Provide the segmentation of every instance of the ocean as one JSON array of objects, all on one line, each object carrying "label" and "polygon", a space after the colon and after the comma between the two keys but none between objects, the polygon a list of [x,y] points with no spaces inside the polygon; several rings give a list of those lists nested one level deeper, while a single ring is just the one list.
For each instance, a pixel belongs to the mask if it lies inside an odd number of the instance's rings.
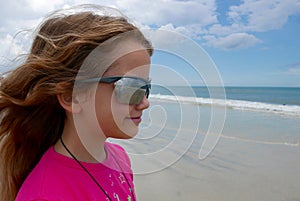
[{"label": "ocean", "polygon": [[153,86],[151,92],[152,98],[157,99],[173,101],[180,99],[184,102],[195,102],[195,104],[212,104],[211,101],[214,100],[216,104],[224,104],[228,107],[235,109],[243,109],[257,111],[280,113],[283,114],[300,116],[300,88],[294,87],[225,87],[224,91],[217,87],[198,87],[196,86],[188,88],[186,87],[167,87]]},{"label": "ocean", "polygon": [[[189,87],[160,87],[154,86],[151,91],[150,101],[151,105],[143,114],[143,118],[138,135],[130,140],[117,140],[128,152],[131,160],[135,178],[135,186],[138,200],[149,201],[157,200],[172,201],[194,200],[199,201],[300,201],[300,98],[300,88],[268,87],[225,87],[226,99],[219,99],[224,95],[221,88]],[[209,149],[209,154],[203,158],[200,153],[203,148]],[[209,95],[213,93],[213,98]]]},{"label": "ocean", "polygon": [[[275,104],[286,105],[300,105],[300,87],[242,87],[224,87],[227,99],[236,100],[241,100],[255,102],[259,102]],[[155,94],[170,95],[175,94],[179,96],[186,96],[187,87],[181,87],[177,86],[177,87],[172,86],[168,87],[153,86],[151,90],[151,94]],[[218,91],[219,87],[211,87],[193,86],[191,87],[194,91],[196,97],[210,98],[209,89],[211,90]]]}]

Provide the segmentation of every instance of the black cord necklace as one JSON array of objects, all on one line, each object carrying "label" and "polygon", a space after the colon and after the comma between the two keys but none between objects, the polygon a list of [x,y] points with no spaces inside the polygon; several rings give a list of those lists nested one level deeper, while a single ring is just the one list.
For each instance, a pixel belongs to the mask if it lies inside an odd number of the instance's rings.
[{"label": "black cord necklace", "polygon": [[[90,177],[99,188],[105,195],[110,201],[112,201],[112,200],[108,194],[99,183],[95,178],[74,155],[67,147],[63,141],[61,136],[60,139],[60,140],[62,144],[65,149],[72,157],[81,167]],[[126,176],[123,172],[124,172],[121,166],[118,161],[115,157],[114,154],[110,154],[113,156],[114,160],[117,164],[119,167],[121,171],[120,173],[123,174],[124,177],[126,181],[132,196],[133,201],[135,201],[135,197],[133,193],[133,190]],[[107,151],[109,152],[108,149]]]}]

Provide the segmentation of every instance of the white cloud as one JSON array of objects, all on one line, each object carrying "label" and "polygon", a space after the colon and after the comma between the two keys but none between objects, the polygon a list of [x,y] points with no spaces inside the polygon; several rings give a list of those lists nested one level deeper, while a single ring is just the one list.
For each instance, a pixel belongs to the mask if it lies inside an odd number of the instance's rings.
[{"label": "white cloud", "polygon": [[296,15],[300,13],[300,0],[245,0],[240,5],[234,6],[230,6],[227,14],[228,18],[229,25],[223,25],[219,23],[214,24],[208,28],[208,35],[203,37],[203,38],[207,39],[206,45],[207,45],[228,50],[232,49],[236,49],[247,48],[260,42],[262,42],[253,35],[247,34],[247,32],[263,32],[281,28],[288,20],[289,16]]},{"label": "white cloud", "polygon": [[161,28],[156,30],[150,29],[144,29],[142,30],[146,37],[146,38],[150,39],[151,42],[153,46],[156,50],[161,50],[165,51],[171,49],[182,48],[182,45],[186,43],[188,39],[185,34],[182,34],[173,27],[173,25],[169,24],[169,25],[161,27]]},{"label": "white cloud", "polygon": [[[114,7],[119,9],[130,18],[141,24],[143,28],[147,28],[149,26],[156,27],[160,30],[163,29],[177,32],[196,39],[202,31],[203,33],[203,27],[217,22],[216,6],[214,1],[198,0],[183,1],[173,0],[155,0],[151,1],[129,0],[54,0],[50,1],[42,0],[17,0],[15,1],[8,1],[0,7],[1,18],[0,23],[0,37],[4,38],[7,34],[14,35],[21,30],[33,29],[36,28],[45,15],[54,10],[85,3],[86,4],[91,3],[104,5]],[[7,49],[10,47],[5,47],[3,49]]]},{"label": "white cloud", "polygon": [[[51,1],[37,0],[18,0],[16,1],[8,1],[4,4],[1,5],[0,10],[1,18],[0,22],[0,26],[4,33],[5,34],[9,34],[15,35],[18,31],[28,29],[32,29],[36,27],[41,20],[47,14],[51,11],[57,9],[62,8],[64,0],[55,0]],[[5,28],[4,31],[3,27]]]},{"label": "white cloud", "polygon": [[300,63],[298,62],[299,63],[294,63],[288,64],[284,66],[287,70],[283,73],[285,74],[291,75],[295,75],[299,76],[300,74]]},{"label": "white cloud", "polygon": [[[185,26],[196,24],[202,26],[210,25],[217,22],[217,17],[215,1],[197,0],[182,1],[174,0],[155,0],[151,1],[129,0],[55,0],[49,1],[43,0],[18,0],[14,1],[9,1],[0,7],[1,16],[5,16],[6,19],[24,19],[42,17],[50,11],[72,5],[76,5],[84,3],[94,3],[114,7],[119,9],[131,18],[132,18],[146,25],[153,25],[158,27],[167,25],[168,24],[172,24],[176,27]],[[13,12],[11,11],[16,11],[17,13]]]},{"label": "white cloud", "polygon": [[122,10],[130,17],[132,17],[141,22],[147,24],[161,26],[171,23],[176,26],[182,26],[192,24],[200,24],[203,26],[218,22],[217,21],[216,8],[214,1],[199,0],[195,1],[162,0],[144,1],[136,0],[117,0],[115,2],[116,6]]},{"label": "white cloud", "polygon": [[254,36],[246,33],[235,33],[224,37],[217,37],[212,35],[208,36],[204,36],[204,40],[205,38],[207,40],[206,45],[226,50],[236,50],[250,47],[256,44],[262,42]]},{"label": "white cloud", "polygon": [[1,5],[0,10],[1,19],[0,22],[0,42],[1,48],[0,52],[1,62],[4,60],[14,59],[15,57],[29,49],[32,34],[35,29],[45,16],[45,15],[54,10],[62,8],[65,4],[65,0],[54,0],[50,1],[38,0],[19,0],[15,1],[8,1],[4,4]]},{"label": "white cloud", "polygon": [[0,46],[2,47],[0,53],[0,55],[4,55],[8,57],[17,55],[25,53],[25,49],[21,41],[17,41],[10,35],[8,34],[4,37],[0,38]]},{"label": "white cloud", "polygon": [[254,0],[245,0],[242,4],[238,6],[232,6],[229,8],[228,17],[232,22],[232,26],[239,26],[241,30],[246,31],[266,31],[281,28],[287,21],[289,16],[299,14],[300,12],[300,0],[264,0],[260,1]]},{"label": "white cloud", "polygon": [[25,0],[26,5],[30,8],[29,9],[33,11],[33,12],[42,13],[50,12],[51,11],[58,8],[59,7],[61,7],[66,4],[64,3],[67,1],[63,0],[53,0],[49,1],[37,0]]},{"label": "white cloud", "polygon": [[215,35],[228,35],[233,33],[242,32],[262,32],[281,28],[287,21],[289,16],[296,15],[300,13],[300,0],[265,0],[261,1],[251,0],[245,0],[241,5],[235,6],[231,6],[227,14],[228,16],[228,20],[232,24],[225,26],[218,23],[213,25],[209,27],[209,33]]},{"label": "white cloud", "polygon": [[292,75],[300,75],[300,67],[298,68],[289,68],[287,72],[287,74]]},{"label": "white cloud", "polygon": [[[0,6],[0,12],[1,16],[0,23],[0,37],[6,37],[7,34],[13,35],[20,30],[36,27],[43,17],[50,11],[84,3],[91,3],[104,5],[114,7],[119,9],[130,18],[139,23],[144,28],[150,27],[155,27],[159,30],[167,30],[177,32],[193,39],[204,39],[203,43],[210,46],[229,50],[234,49],[246,48],[261,42],[254,36],[255,32],[266,31],[279,28],[283,26],[291,15],[295,15],[300,13],[300,0],[243,0],[241,4],[236,6],[230,6],[227,15],[229,24],[225,26],[219,23],[217,17],[218,16],[216,0],[209,1],[205,0],[190,0],[186,1],[174,0],[155,0],[151,1],[131,0],[56,0],[49,1],[43,0],[16,0],[14,1],[8,1]],[[252,35],[248,34],[250,31]]]},{"label": "white cloud", "polygon": [[241,30],[240,26],[237,24],[233,24],[230,26],[224,26],[220,24],[215,24],[211,26],[208,29],[208,33],[214,35],[229,35],[233,33],[240,32]]},{"label": "white cloud", "polygon": [[1,46],[0,53],[0,73],[2,73],[8,71],[16,66],[16,64],[21,60],[15,60],[17,56],[22,55],[20,54],[25,54],[27,49],[24,45],[25,44],[27,44],[22,41],[8,34],[0,38],[0,48]]},{"label": "white cloud", "polygon": [[183,35],[193,37],[192,34],[192,32],[187,28],[183,26],[176,27],[172,24],[171,23],[160,27],[158,30],[164,30],[168,31],[175,32],[179,33]]}]

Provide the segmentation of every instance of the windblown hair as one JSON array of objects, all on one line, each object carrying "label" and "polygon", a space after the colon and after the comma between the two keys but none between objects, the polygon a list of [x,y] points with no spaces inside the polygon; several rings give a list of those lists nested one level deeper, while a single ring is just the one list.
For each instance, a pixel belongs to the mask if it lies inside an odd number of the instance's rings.
[{"label": "windblown hair", "polygon": [[78,72],[84,60],[94,49],[105,41],[120,34],[133,30],[138,31],[140,38],[138,42],[142,44],[148,51],[151,56],[152,52],[151,44],[145,39],[143,35],[137,28],[122,17],[117,17],[98,15],[92,12],[85,11],[74,14],[51,17],[44,21],[39,28],[25,62],[0,80],[0,201],[14,201],[17,193],[25,179],[39,161],[41,157],[48,148],[57,142],[62,133],[66,116],[64,109],[60,105],[57,98],[57,94],[64,93],[72,93],[72,89]]}]

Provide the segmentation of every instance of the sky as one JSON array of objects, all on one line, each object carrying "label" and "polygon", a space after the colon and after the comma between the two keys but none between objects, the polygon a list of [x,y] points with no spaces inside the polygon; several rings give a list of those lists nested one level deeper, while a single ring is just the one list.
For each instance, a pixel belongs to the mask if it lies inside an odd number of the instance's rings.
[{"label": "sky", "polygon": [[[165,30],[181,34],[198,44],[209,56],[215,65],[225,86],[265,86],[300,87],[300,0],[171,0],[153,0],[149,1],[135,0],[40,0],[19,0],[7,1],[1,0],[0,15],[0,72],[8,71],[7,61],[27,52],[30,45],[30,37],[25,35],[23,30],[32,30],[39,24],[45,15],[54,10],[81,4],[93,3],[117,8],[131,19],[137,22],[143,27],[158,30]],[[179,69],[181,62],[155,54],[152,59],[156,64],[161,60],[167,61],[168,65]],[[195,85],[201,85],[201,82],[194,82]],[[157,76],[154,71],[153,76]]]}]

